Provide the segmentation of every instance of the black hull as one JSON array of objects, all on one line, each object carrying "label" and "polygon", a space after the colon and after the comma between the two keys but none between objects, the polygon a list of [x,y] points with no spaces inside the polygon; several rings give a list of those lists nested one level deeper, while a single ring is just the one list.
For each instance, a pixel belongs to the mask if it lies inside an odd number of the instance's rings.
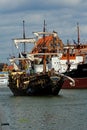
[{"label": "black hull", "polygon": [[[49,75],[47,74],[39,74],[41,75],[37,75],[31,76],[31,79],[30,76],[24,77],[21,75],[19,78],[23,77],[23,79],[21,79],[21,81],[19,85],[17,85],[17,78],[14,80],[10,74],[9,79],[9,84],[8,86],[12,92],[13,92],[14,96],[25,96],[40,95],[58,95],[58,94],[62,87],[63,83],[63,78],[61,78],[57,76],[56,75],[57,79],[55,77],[51,79]],[[25,79],[26,79],[26,81],[22,81]],[[25,82],[26,84],[23,83]],[[26,82],[27,80],[27,84]]]},{"label": "black hull", "polygon": [[65,75],[66,75],[74,79],[75,83],[75,86],[71,86],[69,80],[67,79],[65,80],[63,85],[62,88],[65,89],[87,89],[87,64],[79,64],[77,68],[78,69],[75,69],[71,71],[65,73]]}]

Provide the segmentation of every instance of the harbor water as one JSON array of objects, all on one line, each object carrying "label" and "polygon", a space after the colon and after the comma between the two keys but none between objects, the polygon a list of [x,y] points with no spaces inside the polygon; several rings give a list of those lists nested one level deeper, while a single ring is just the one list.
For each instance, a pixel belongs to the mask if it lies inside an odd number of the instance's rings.
[{"label": "harbor water", "polygon": [[58,96],[40,96],[36,97],[36,96],[27,97],[23,97],[17,96],[19,97],[14,97],[12,93],[8,87],[6,86],[2,87],[0,87],[0,106],[2,107],[5,114],[11,130],[87,130],[87,90],[83,89],[84,90],[78,90],[74,89],[66,90],[62,89],[59,94]]}]

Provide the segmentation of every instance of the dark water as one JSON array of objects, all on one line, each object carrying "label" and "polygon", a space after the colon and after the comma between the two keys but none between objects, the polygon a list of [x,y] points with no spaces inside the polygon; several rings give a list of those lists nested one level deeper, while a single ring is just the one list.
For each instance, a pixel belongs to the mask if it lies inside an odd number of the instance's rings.
[{"label": "dark water", "polygon": [[59,94],[59,96],[33,97],[14,97],[10,90],[6,88],[1,89],[0,87],[0,106],[2,106],[5,113],[8,121],[10,125],[10,129],[13,130],[87,130],[87,90],[61,90]]}]

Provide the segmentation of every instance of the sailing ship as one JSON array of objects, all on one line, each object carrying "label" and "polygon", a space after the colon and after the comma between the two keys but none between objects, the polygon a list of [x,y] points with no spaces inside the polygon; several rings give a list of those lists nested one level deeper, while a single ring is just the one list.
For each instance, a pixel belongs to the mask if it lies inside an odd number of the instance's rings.
[{"label": "sailing ship", "polygon": [[[59,73],[55,72],[54,68],[49,68],[51,69],[47,70],[46,61],[47,63],[47,57],[55,55],[52,53],[47,53],[46,47],[45,44],[46,39],[46,35],[50,35],[51,36],[55,38],[53,39],[57,38],[55,36],[56,33],[51,33],[45,32],[45,22],[44,20],[44,25],[43,32],[41,33],[43,36],[44,41],[43,44],[43,53],[27,53],[24,49],[24,53],[21,53],[20,51],[20,56],[16,58],[14,57],[10,59],[11,64],[15,67],[14,68],[13,70],[9,72],[9,75],[8,86],[15,96],[22,96],[39,95],[58,95],[58,94],[62,87],[64,80],[64,75],[62,75]],[[20,38],[14,39],[14,42],[18,50],[18,44],[23,43],[25,48],[26,43],[32,43],[36,44],[36,39],[34,38],[25,38],[24,20],[23,23],[23,38]],[[43,62],[43,71],[39,72],[36,71],[36,65],[35,67],[36,62],[40,63],[42,58]],[[74,80],[70,78],[69,79],[69,81],[73,83],[71,84],[74,84]],[[20,61],[16,63],[17,60]],[[40,67],[40,64],[37,65]],[[57,55],[57,53],[54,54]],[[66,76],[67,77],[68,79],[68,76]],[[16,64],[18,63],[18,65]]]}]

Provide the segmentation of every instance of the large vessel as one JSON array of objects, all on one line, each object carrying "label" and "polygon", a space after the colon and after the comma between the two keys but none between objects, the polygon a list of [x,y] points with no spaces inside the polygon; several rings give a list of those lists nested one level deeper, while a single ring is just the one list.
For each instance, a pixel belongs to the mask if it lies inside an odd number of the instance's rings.
[{"label": "large vessel", "polygon": [[[72,88],[76,89],[77,88],[87,88],[86,82],[87,78],[83,71],[80,72],[78,68],[78,65],[82,67],[84,70],[84,65],[83,65],[87,60],[87,44],[84,44],[80,43],[80,35],[79,30],[79,26],[77,23],[77,32],[78,36],[77,38],[77,42],[73,41],[75,42],[73,44],[70,44],[68,40],[67,44],[63,44],[62,40],[57,36],[57,32],[56,35],[55,42],[54,39],[52,36],[51,34],[51,36],[47,36],[46,38],[45,45],[47,47],[47,51],[48,53],[52,53],[56,54],[52,56],[51,59],[51,67],[55,69],[55,71],[66,74],[66,75],[71,77],[74,78],[75,76],[75,81],[76,83],[73,88],[70,83],[68,79],[65,79],[62,88],[70,89]],[[42,36],[37,42],[35,47],[33,48],[32,53],[39,53],[39,52],[43,53],[43,50],[41,48],[43,45],[44,38]],[[42,70],[41,67],[37,66],[36,67],[38,71]],[[78,77],[78,75],[80,74],[76,75],[77,73],[83,73],[82,76]],[[36,35],[40,35],[41,33],[42,32],[37,32]],[[48,66],[47,69],[49,66],[48,64]],[[86,70],[86,67],[85,68]]]},{"label": "large vessel", "polygon": [[[67,41],[67,44],[63,44],[63,41],[59,38],[58,34],[54,31],[53,30],[54,37],[53,35],[49,35],[44,38],[44,37],[41,37],[42,32],[34,32],[34,33],[38,38],[38,40],[35,45],[31,52],[32,54],[43,53],[44,53],[44,49],[41,49],[45,47],[43,46],[44,44],[46,49],[45,53],[51,54],[51,57],[52,61],[50,65],[50,66],[56,70],[57,71],[61,73],[63,73],[67,71],[67,69],[70,69],[71,72],[72,69],[76,69],[78,64],[80,63],[84,63],[85,59],[86,61],[87,55],[86,57],[87,49],[87,44],[82,44],[80,43],[79,28],[78,23],[77,25],[78,35],[77,42],[73,41],[75,42],[71,44],[69,43],[71,42]],[[41,65],[40,68],[37,68],[38,67],[40,66],[37,66],[36,67],[36,71],[42,71],[42,67]],[[68,68],[68,65],[70,65],[70,68]],[[47,64],[47,69],[49,66],[49,64],[48,66]],[[42,58],[43,60],[43,57],[39,57]],[[47,32],[44,33],[47,34]],[[45,40],[45,42],[43,41]]]},{"label": "large vessel", "polygon": [[87,44],[81,44],[80,41],[79,30],[79,26],[77,26],[78,32],[78,41],[77,39],[78,43],[76,44],[75,42],[75,45],[73,45],[75,52],[76,57],[78,54],[79,58],[80,61],[82,61],[77,63],[79,64],[76,64],[76,68],[72,69],[71,70],[71,65],[69,57],[70,53],[70,49],[69,47],[67,53],[68,59],[67,57],[68,68],[66,72],[64,74],[68,76],[69,76],[74,79],[75,83],[75,84],[72,88],[68,80],[66,78],[62,87],[64,89],[87,89]]},{"label": "large vessel", "polygon": [[[64,80],[64,75],[62,75],[55,71],[55,69],[50,67],[50,69],[47,69],[47,62],[49,58],[52,59],[52,56],[56,55],[57,57],[57,53],[47,53],[46,47],[45,44],[46,39],[46,35],[49,35],[53,37],[55,42],[56,37],[54,32],[52,33],[45,32],[45,20],[44,23],[44,28],[42,33],[44,41],[43,42],[43,53],[27,53],[24,49],[24,51],[22,54],[19,50],[20,53],[18,58],[13,57],[13,58],[10,59],[11,64],[13,64],[14,68],[13,70],[9,72],[9,75],[8,86],[15,96],[19,96],[42,95],[58,95],[58,94],[62,87]],[[24,45],[25,47],[26,43],[32,43],[32,42],[36,44],[36,39],[32,38],[25,38],[25,33],[23,33],[23,38],[20,38],[14,39],[14,42],[18,50],[18,45],[21,43],[25,44]],[[43,68],[41,72],[36,70],[36,63],[38,63],[38,68],[40,68],[40,62],[43,62]],[[70,78],[69,81],[72,81],[70,82],[74,83],[74,80]],[[18,62],[15,61],[19,60],[18,61]],[[24,29],[24,26],[23,27]],[[68,79],[68,76],[67,77]]]}]

